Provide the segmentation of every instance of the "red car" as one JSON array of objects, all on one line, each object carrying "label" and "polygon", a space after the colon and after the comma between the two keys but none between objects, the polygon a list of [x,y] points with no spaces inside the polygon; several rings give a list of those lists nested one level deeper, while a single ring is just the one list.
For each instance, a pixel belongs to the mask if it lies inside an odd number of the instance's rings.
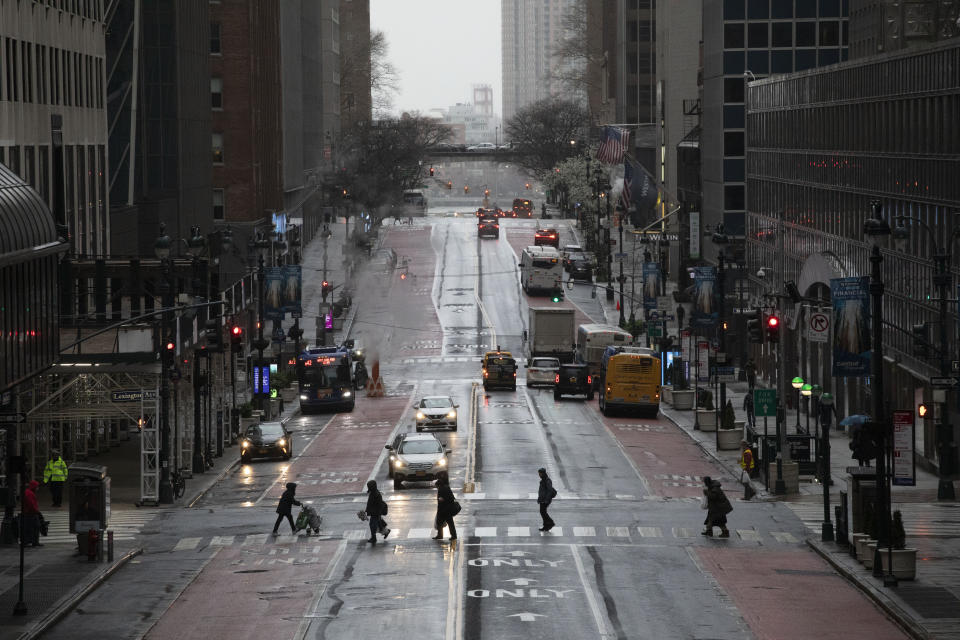
[{"label": "red car", "polygon": [[559,249],[559,234],[555,228],[549,228],[547,229],[538,229],[535,234],[534,245],[536,246],[549,245]]}]

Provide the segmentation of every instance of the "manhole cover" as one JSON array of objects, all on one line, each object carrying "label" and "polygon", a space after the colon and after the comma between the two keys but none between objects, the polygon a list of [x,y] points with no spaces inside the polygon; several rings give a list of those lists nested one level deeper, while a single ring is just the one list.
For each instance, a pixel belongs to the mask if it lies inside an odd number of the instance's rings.
[{"label": "manhole cover", "polygon": [[960,600],[950,591],[944,587],[906,585],[901,582],[897,592],[905,602],[924,618],[953,618],[960,617]]}]

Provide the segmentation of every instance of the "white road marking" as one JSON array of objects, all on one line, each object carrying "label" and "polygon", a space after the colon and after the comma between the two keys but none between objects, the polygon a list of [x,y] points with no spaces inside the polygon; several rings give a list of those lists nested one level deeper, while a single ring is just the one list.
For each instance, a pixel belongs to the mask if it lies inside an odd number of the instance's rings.
[{"label": "white road marking", "polygon": [[312,619],[316,617],[317,609],[340,561],[343,556],[346,549],[348,540],[345,537],[339,544],[330,562],[326,573],[321,580],[318,590],[304,614],[295,636],[295,640],[303,640],[312,623]]},{"label": "white road marking", "polygon": [[679,538],[694,538],[698,535],[693,529],[685,528],[675,527],[672,529],[674,537]]},{"label": "white road marking", "polygon": [[540,537],[555,537],[563,535],[563,528],[554,526],[551,530],[544,532],[540,532]]},{"label": "white road marking", "polygon": [[270,534],[251,534],[247,535],[243,543],[245,545],[250,545],[265,544],[269,535]]},{"label": "white road marking", "polygon": [[211,540],[209,546],[231,546],[234,542],[235,536],[214,536]]},{"label": "white road marking", "polygon": [[779,542],[784,543],[794,543],[798,542],[798,539],[788,532],[771,531],[770,535]]},{"label": "white road marking", "polygon": [[508,537],[530,537],[530,527],[508,527],[507,533]]},{"label": "white road marking", "polygon": [[610,537],[629,537],[629,529],[626,527],[606,527],[606,535]]},{"label": "white road marking", "polygon": [[173,551],[191,550],[196,548],[201,540],[201,538],[197,537],[192,537],[188,538],[182,538],[177,544],[174,548]]},{"label": "white road marking", "polygon": [[573,527],[573,535],[576,536],[587,537],[596,536],[596,531],[594,527]]},{"label": "white road marking", "polygon": [[478,537],[493,537],[497,536],[497,527],[476,527],[474,530],[474,535]]},{"label": "white road marking", "polygon": [[571,551],[584,592],[590,609],[595,621],[599,634],[599,638],[612,638],[616,636],[609,629],[606,618],[602,612],[596,595],[592,587],[587,581],[586,572],[580,554],[579,548],[575,545],[570,545]]},{"label": "white road marking", "polygon": [[737,532],[741,539],[745,541],[758,542],[760,541],[759,533],[755,530],[751,529],[738,529]]},{"label": "white road marking", "polygon": [[638,527],[638,531],[641,537],[662,537],[662,530],[658,527],[648,527],[642,526]]}]

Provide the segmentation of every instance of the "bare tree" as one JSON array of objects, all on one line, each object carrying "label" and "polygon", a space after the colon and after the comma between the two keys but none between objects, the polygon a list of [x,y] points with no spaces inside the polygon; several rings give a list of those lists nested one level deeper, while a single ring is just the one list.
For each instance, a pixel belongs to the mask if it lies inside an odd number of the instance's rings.
[{"label": "bare tree", "polygon": [[575,102],[558,98],[546,98],[520,109],[505,125],[506,138],[511,140],[517,152],[518,163],[542,181],[562,160],[582,152],[586,142],[590,121],[588,112],[582,105]]},{"label": "bare tree", "polygon": [[385,33],[381,31],[372,31],[370,37],[370,79],[372,94],[373,111],[376,118],[386,115],[392,108],[394,96],[399,92],[399,75],[397,69],[388,59],[388,45]]},{"label": "bare tree", "polygon": [[578,100],[586,104],[591,91],[600,89],[601,80],[599,75],[590,73],[591,68],[601,65],[603,61],[603,55],[598,46],[594,45],[589,37],[588,24],[590,18],[587,2],[579,0],[569,5],[561,20],[561,36],[555,41],[551,51],[552,63],[549,75],[550,79],[557,82],[564,89],[566,94],[576,96]]}]

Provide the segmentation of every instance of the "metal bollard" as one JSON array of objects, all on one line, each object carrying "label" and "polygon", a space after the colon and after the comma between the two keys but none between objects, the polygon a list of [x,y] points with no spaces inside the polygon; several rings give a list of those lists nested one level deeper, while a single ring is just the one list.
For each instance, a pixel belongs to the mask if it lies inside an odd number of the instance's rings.
[{"label": "metal bollard", "polygon": [[99,533],[99,537],[97,547],[97,552],[96,556],[97,562],[102,562],[104,555],[104,537],[105,531],[101,529],[98,533]]},{"label": "metal bollard", "polygon": [[114,559],[114,533],[111,529],[107,533],[108,542],[107,543],[107,560],[112,563]]}]

